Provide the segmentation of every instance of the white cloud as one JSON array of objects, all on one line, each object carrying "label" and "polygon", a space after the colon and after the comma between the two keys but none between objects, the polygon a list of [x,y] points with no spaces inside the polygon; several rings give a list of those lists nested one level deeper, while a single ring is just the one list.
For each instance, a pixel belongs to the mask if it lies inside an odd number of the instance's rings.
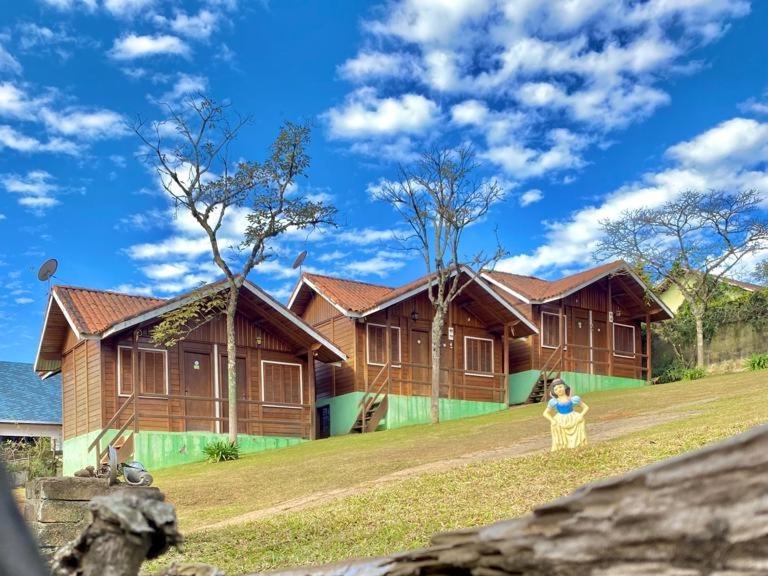
[{"label": "white cloud", "polygon": [[474,126],[482,125],[489,116],[489,112],[488,108],[484,102],[473,99],[460,102],[451,108],[451,118],[454,123],[463,126],[469,125]]},{"label": "white cloud", "polygon": [[20,297],[15,299],[15,303],[22,305],[30,304],[34,302],[34,299],[27,297]]},{"label": "white cloud", "polygon": [[10,174],[0,175],[0,183],[8,193],[17,194],[19,204],[39,214],[50,208],[59,204],[58,199],[54,196],[59,190],[59,186],[52,182],[54,176],[43,170],[29,171],[26,175]]},{"label": "white cloud", "polygon": [[161,263],[147,266],[141,269],[148,278],[155,280],[166,280],[179,277],[189,272],[189,265],[185,263]]},{"label": "white cloud", "polygon": [[366,50],[361,52],[354,58],[348,60],[338,68],[339,73],[343,78],[354,81],[362,81],[367,79],[384,78],[395,78],[409,75],[415,71],[413,63],[408,55],[397,53],[386,53]]},{"label": "white cloud", "polygon": [[318,261],[324,263],[340,260],[348,256],[348,253],[340,250],[335,250],[328,253],[323,254],[317,258]]},{"label": "white cloud", "polygon": [[[645,119],[671,100],[661,84],[671,76],[692,71],[691,51],[716,39],[727,29],[731,21],[750,12],[747,0],[648,0],[641,2],[609,0],[390,0],[364,28],[367,33],[362,49],[339,67],[340,75],[355,85],[343,103],[325,112],[331,137],[350,139],[353,152],[375,156],[381,145],[391,146],[394,133],[409,139],[407,148],[402,141],[397,149],[404,158],[411,149],[457,128],[485,141],[487,156],[506,169],[512,178],[543,176],[563,170],[575,170],[584,164],[581,155],[588,145],[602,145],[609,133]],[[571,134],[579,145],[549,142],[549,148],[541,143],[540,134]],[[440,124],[441,109],[450,110],[451,125]],[[522,175],[513,171],[522,167]]]},{"label": "white cloud", "polygon": [[105,9],[115,16],[120,17],[124,17],[131,16],[148,9],[152,7],[157,3],[156,0],[104,0],[104,5]]},{"label": "white cloud", "polygon": [[20,74],[22,70],[22,66],[14,56],[9,52],[5,48],[1,43],[0,46],[0,72],[9,72],[15,74]]},{"label": "white cloud", "polygon": [[364,88],[356,91],[347,97],[343,105],[330,109],[326,114],[331,136],[335,138],[354,138],[375,136],[387,136],[405,133],[410,134],[419,133],[435,123],[438,119],[440,111],[438,105],[429,99],[417,94],[405,94],[396,98],[379,98],[374,89]]},{"label": "white cloud", "polygon": [[87,110],[72,108],[62,111],[55,111],[45,107],[40,114],[42,120],[50,131],[63,135],[85,140],[94,140],[117,137],[127,134],[128,128],[125,118],[116,112],[106,109]]},{"label": "white cloud", "polygon": [[543,199],[543,194],[541,190],[537,189],[532,189],[527,191],[520,195],[519,201],[520,205],[524,207],[532,204],[538,202]]},{"label": "white cloud", "polygon": [[33,119],[37,108],[43,99],[32,99],[24,90],[14,83],[8,82],[2,82],[0,85],[0,116],[3,116],[27,120]]},{"label": "white cloud", "polygon": [[117,60],[130,60],[160,55],[170,55],[187,56],[190,52],[189,46],[183,41],[175,36],[165,34],[151,35],[143,35],[129,34],[115,40],[109,56]]},{"label": "white cloud", "polygon": [[355,228],[343,231],[335,235],[336,240],[343,244],[349,244],[361,246],[373,244],[387,243],[395,240],[403,234],[398,231],[390,229],[379,229],[368,227],[359,229]]},{"label": "white cloud", "polygon": [[382,278],[388,276],[389,274],[402,268],[406,265],[407,254],[403,253],[399,253],[387,251],[378,251],[376,254],[369,258],[344,262],[342,266],[345,272],[353,276],[376,276]]},{"label": "white cloud", "polygon": [[203,76],[183,73],[179,73],[174,81],[172,81],[172,88],[166,92],[161,97],[161,102],[168,103],[176,102],[188,96],[205,92],[208,86],[208,79]]},{"label": "white cloud", "polygon": [[220,18],[220,14],[207,9],[201,9],[196,15],[190,15],[182,11],[176,13],[174,17],[169,20],[165,20],[173,32],[179,35],[195,40],[208,40],[218,27]]},{"label": "white cloud", "polygon": [[28,153],[45,152],[75,155],[79,153],[79,148],[75,143],[58,137],[52,138],[45,142],[40,141],[36,138],[22,134],[9,125],[0,125],[0,150],[6,148],[20,152]]},{"label": "white cloud", "polygon": [[616,217],[628,209],[657,206],[688,189],[706,190],[710,188],[728,190],[756,189],[761,191],[768,205],[768,123],[759,123],[741,118],[734,118],[718,125],[689,140],[670,147],[665,155],[672,162],[668,167],[643,175],[638,181],[630,182],[604,197],[601,202],[580,209],[565,220],[546,223],[546,241],[531,253],[515,255],[499,262],[497,269],[521,274],[546,273],[577,264],[588,262],[601,233],[600,221]]},{"label": "white cloud", "polygon": [[97,0],[42,0],[43,3],[47,5],[63,11],[71,10],[75,8],[82,7],[89,11],[93,11],[97,6]]}]

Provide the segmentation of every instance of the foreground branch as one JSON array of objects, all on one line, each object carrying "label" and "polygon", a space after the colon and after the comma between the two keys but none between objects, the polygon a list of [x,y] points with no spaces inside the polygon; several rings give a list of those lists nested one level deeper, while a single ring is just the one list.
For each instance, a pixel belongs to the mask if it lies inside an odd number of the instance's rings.
[{"label": "foreground branch", "polygon": [[361,574],[401,576],[429,574],[615,576],[755,576],[768,574],[768,426],[762,426],[727,441],[614,478],[582,487],[570,495],[540,507],[526,517],[476,529],[470,529],[436,536],[428,549],[383,558],[277,572],[284,576],[357,576]]},{"label": "foreground branch", "polygon": [[92,522],[76,540],[58,550],[53,560],[52,571],[53,576],[136,576],[144,560],[155,558],[181,542],[181,535],[177,530],[175,510],[173,506],[165,502],[162,494],[155,489],[129,488],[104,496],[95,497],[91,502]]}]

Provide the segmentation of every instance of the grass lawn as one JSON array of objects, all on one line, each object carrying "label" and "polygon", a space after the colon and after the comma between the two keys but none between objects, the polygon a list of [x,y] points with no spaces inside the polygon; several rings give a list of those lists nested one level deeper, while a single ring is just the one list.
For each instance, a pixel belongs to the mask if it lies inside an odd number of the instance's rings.
[{"label": "grass lawn", "polygon": [[[422,474],[298,511],[279,514],[248,523],[189,534],[183,554],[171,553],[154,566],[164,565],[172,559],[213,563],[232,574],[387,553],[425,545],[434,532],[482,524],[523,514],[537,505],[572,491],[576,486],[702,446],[768,420],[768,407],[756,400],[766,390],[766,374],[747,373],[633,390],[590,394],[585,400],[592,406],[588,423],[619,421],[639,416],[649,416],[647,429],[624,434],[617,428],[614,438],[570,453],[535,453],[520,457],[484,461],[446,472]],[[506,447],[548,434],[546,422],[541,416],[542,406],[537,405],[435,426],[422,426],[361,436],[341,437],[247,457],[236,462],[214,465],[198,463],[157,472],[157,484],[177,507],[183,531],[321,491],[347,487],[397,471],[476,452]]]}]

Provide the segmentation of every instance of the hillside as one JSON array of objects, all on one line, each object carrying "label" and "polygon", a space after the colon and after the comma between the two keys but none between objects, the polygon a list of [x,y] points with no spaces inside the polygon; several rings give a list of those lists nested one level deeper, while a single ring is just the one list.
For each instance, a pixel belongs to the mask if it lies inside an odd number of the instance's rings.
[{"label": "hillside", "polygon": [[587,421],[591,446],[571,453],[548,454],[548,429],[539,405],[519,407],[502,413],[433,426],[421,426],[361,436],[339,437],[247,457],[233,463],[189,465],[157,472],[157,484],[178,508],[182,531],[189,535],[183,560],[214,562],[231,573],[342,559],[349,556],[379,554],[424,545],[434,532],[486,523],[528,512],[535,505],[566,493],[584,482],[608,476],[701,446],[768,420],[768,407],[754,399],[765,389],[766,374],[748,373],[632,390],[591,394],[586,400],[592,408]]}]

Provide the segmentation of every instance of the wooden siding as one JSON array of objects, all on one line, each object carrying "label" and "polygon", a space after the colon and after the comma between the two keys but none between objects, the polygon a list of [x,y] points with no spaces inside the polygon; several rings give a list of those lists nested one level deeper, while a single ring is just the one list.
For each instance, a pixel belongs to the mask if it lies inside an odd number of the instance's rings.
[{"label": "wooden siding", "polygon": [[101,363],[100,346],[97,340],[82,340],[62,354],[62,425],[63,439],[68,439],[100,428],[102,414]]},{"label": "wooden siding", "polygon": [[[139,395],[140,430],[172,431],[179,432],[186,430],[187,402],[183,397],[185,393],[183,373],[184,352],[188,351],[211,355],[211,383],[215,386],[215,365],[226,374],[226,323],[223,317],[204,324],[189,334],[185,340],[167,351],[168,397],[159,398]],[[236,322],[236,340],[238,344],[238,358],[244,358],[247,378],[246,397],[249,401],[260,401],[262,384],[261,367],[263,361],[286,362],[300,364],[302,373],[302,392],[306,405],[311,403],[305,351],[295,350],[279,336],[261,328],[244,316],[238,315]],[[246,402],[241,405],[241,415],[254,422],[244,422],[238,426],[240,433],[310,437],[310,407],[282,407],[253,405]],[[118,394],[117,369],[117,348],[123,346],[132,347],[129,333],[103,341],[104,406],[103,427],[128,397]],[[217,416],[216,403],[220,406],[218,412],[221,417],[226,417],[227,406],[223,403],[209,401],[211,419]],[[139,348],[153,348],[151,341],[145,335],[139,339]],[[211,431],[222,430],[225,426],[222,421],[218,427],[214,420],[206,420],[210,425]],[[126,410],[114,427],[118,427],[125,423],[131,411]],[[142,331],[146,335],[152,330],[150,326]],[[214,362],[214,352],[218,353],[218,361]],[[219,397],[224,398],[222,382],[220,388],[222,393]],[[256,342],[260,336],[261,346]]]},{"label": "wooden siding", "polygon": [[[572,344],[565,349],[563,370],[608,375],[608,351],[593,350],[592,363],[585,362],[589,351],[574,346],[574,331],[573,322],[576,317],[589,318],[590,311],[593,324],[592,330],[596,330],[594,323],[603,323],[610,333],[607,310],[607,293],[603,285],[592,284],[562,300],[565,317],[566,335],[566,344]],[[615,323],[631,325],[635,328],[635,358],[612,355],[612,375],[633,378],[645,378],[641,326],[641,320],[630,320],[626,318],[626,306],[614,299],[613,306]],[[541,369],[553,353],[553,349],[541,346],[541,333],[521,339],[511,339],[510,344],[510,373],[532,369]],[[542,331],[542,311],[558,315],[560,300],[542,305],[533,305],[531,311],[535,325]],[[593,331],[592,335],[593,341],[597,336]]]}]

